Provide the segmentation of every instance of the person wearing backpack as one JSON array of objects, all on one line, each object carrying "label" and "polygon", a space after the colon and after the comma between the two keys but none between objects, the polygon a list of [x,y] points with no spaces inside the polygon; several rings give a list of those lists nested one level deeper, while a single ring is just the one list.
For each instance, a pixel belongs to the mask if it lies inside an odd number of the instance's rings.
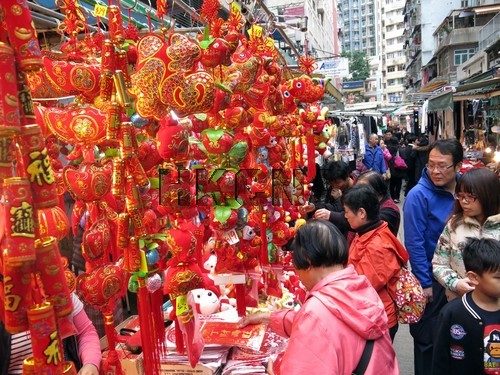
[{"label": "person wearing backpack", "polygon": [[268,369],[269,374],[296,375],[312,374],[331,375],[381,375],[399,375],[399,368],[389,336],[386,316],[382,302],[367,278],[357,273],[352,265],[348,265],[348,251],[345,239],[331,222],[313,219],[299,228],[290,246],[297,275],[308,290],[306,300],[299,310],[280,310],[269,313],[258,313],[244,317],[240,322],[240,327],[269,321],[271,329],[282,336],[289,337],[287,348]]},{"label": "person wearing backpack", "polygon": [[410,257],[404,247],[391,232],[386,222],[380,220],[380,203],[376,192],[370,185],[356,185],[345,195],[343,201],[346,218],[356,235],[349,248],[349,264],[352,264],[358,273],[366,276],[379,295],[383,303],[387,315],[390,336],[393,341],[398,328],[398,312],[395,302],[391,296],[390,287],[391,282],[399,273]]}]

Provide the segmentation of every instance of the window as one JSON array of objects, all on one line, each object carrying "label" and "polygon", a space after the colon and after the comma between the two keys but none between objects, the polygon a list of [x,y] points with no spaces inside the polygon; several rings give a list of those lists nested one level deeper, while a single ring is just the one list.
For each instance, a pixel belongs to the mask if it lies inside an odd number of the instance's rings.
[{"label": "window", "polygon": [[389,72],[394,72],[395,70],[395,66],[389,66],[387,70]]},{"label": "window", "polygon": [[388,79],[387,81],[387,85],[389,86],[393,86],[395,83],[395,79]]},{"label": "window", "polygon": [[389,32],[393,30],[394,29],[394,25],[390,25],[386,27],[386,31]]},{"label": "window", "polygon": [[403,36],[401,36],[397,38],[397,42],[400,43],[404,43],[405,39],[405,37]]},{"label": "window", "polygon": [[476,53],[476,48],[470,48],[468,49],[459,49],[455,50],[454,55],[454,65],[456,66],[461,64],[465,62],[470,58]]}]

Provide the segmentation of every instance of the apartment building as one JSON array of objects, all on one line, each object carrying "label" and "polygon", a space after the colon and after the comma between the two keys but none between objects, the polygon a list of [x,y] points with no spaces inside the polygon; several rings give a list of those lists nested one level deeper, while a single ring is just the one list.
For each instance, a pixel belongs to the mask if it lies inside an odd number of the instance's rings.
[{"label": "apartment building", "polygon": [[419,92],[421,88],[426,86],[429,81],[429,76],[422,76],[422,67],[428,64],[432,58],[435,51],[434,40],[433,34],[445,17],[449,14],[451,10],[460,8],[466,0],[444,0],[440,1],[432,0],[406,0],[403,12],[405,26],[404,33],[404,42],[406,61],[406,78],[405,87],[407,93],[412,93]]},{"label": "apartment building", "polygon": [[340,53],[339,29],[336,3],[332,0],[304,0],[300,1],[288,0],[266,0],[264,5],[276,15],[278,24],[282,25],[287,35],[295,45],[298,51],[302,53],[307,53],[317,58],[330,58],[335,55]]},{"label": "apartment building", "polygon": [[386,105],[398,104],[404,102],[406,71],[405,67],[406,59],[404,46],[405,42],[404,31],[404,18],[403,11],[405,4],[405,0],[381,0],[382,4],[382,62],[381,66],[382,74],[382,102]]}]

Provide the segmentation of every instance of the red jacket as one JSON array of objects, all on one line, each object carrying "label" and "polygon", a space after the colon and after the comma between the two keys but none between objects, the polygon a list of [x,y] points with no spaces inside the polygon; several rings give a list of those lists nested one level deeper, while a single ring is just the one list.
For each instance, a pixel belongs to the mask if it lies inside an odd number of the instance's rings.
[{"label": "red jacket", "polygon": [[379,295],[383,303],[388,319],[388,325],[390,329],[397,324],[397,313],[395,304],[388,292],[387,287],[388,282],[394,277],[404,264],[408,261],[409,257],[405,248],[391,232],[386,222],[382,222],[382,224],[376,228],[361,235],[357,234],[350,246],[349,253],[349,264],[353,265],[358,273],[366,276]]}]

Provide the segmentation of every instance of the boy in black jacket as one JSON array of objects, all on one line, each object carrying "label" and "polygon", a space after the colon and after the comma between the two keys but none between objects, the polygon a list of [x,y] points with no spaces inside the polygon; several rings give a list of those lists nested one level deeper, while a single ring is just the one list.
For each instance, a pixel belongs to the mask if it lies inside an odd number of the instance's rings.
[{"label": "boy in black jacket", "polygon": [[458,375],[500,374],[500,241],[492,239],[470,239],[463,252],[463,260],[468,277],[475,286],[475,290],[464,295],[448,303],[442,310],[439,317],[437,336],[434,347],[433,364],[433,375],[449,374]]}]

